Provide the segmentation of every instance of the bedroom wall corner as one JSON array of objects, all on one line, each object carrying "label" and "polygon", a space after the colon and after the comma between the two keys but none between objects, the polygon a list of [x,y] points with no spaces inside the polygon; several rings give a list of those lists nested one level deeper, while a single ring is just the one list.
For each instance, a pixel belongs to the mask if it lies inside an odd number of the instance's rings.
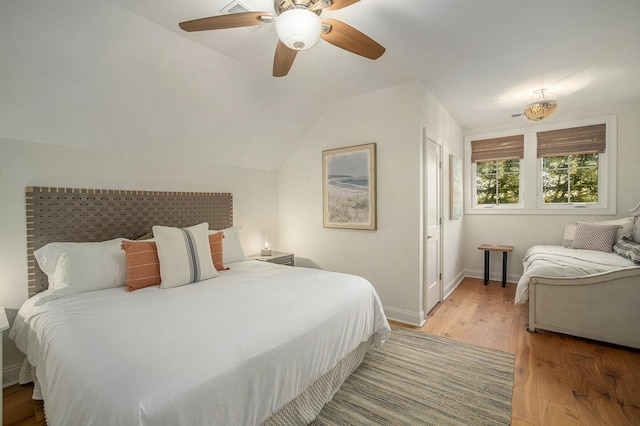
[{"label": "bedroom wall corner", "polygon": [[[412,81],[333,104],[323,112],[304,138],[279,170],[280,226],[280,249],[295,252],[297,265],[351,273],[365,277],[374,285],[390,318],[417,325],[424,320],[420,278],[421,178],[420,169],[421,161],[422,128],[427,126],[443,140],[447,156],[450,143],[455,153],[462,150],[462,130],[420,81]],[[372,142],[377,143],[377,196],[378,230],[366,231],[323,228],[322,208],[322,150],[357,145]],[[459,221],[455,227],[445,225],[445,237],[461,238],[461,232],[448,230],[459,227]],[[447,263],[445,274],[452,278],[458,273]],[[456,241],[444,249],[461,247],[461,241]],[[447,180],[443,189],[448,194]]]}]

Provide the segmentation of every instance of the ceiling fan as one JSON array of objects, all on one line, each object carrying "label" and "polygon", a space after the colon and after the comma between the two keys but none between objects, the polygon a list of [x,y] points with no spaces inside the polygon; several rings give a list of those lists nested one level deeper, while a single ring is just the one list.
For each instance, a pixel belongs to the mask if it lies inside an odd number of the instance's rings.
[{"label": "ceiling fan", "polygon": [[385,52],[385,48],[363,33],[343,22],[333,19],[320,19],[323,10],[338,10],[358,2],[360,0],[274,0],[274,7],[275,15],[267,12],[247,12],[216,16],[192,20],[179,23],[180,28],[189,32],[234,28],[260,25],[275,22],[279,39],[276,49],[273,67],[273,77],[281,77],[287,75],[294,61],[298,51],[309,49],[321,38],[336,46],[356,54],[373,60],[377,59]]}]

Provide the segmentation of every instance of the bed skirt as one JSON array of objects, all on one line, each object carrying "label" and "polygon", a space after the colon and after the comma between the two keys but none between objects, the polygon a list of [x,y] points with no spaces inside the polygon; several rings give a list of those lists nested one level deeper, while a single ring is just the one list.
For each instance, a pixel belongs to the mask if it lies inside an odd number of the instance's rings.
[{"label": "bed skirt", "polygon": [[358,367],[362,362],[365,355],[373,344],[373,337],[361,344],[347,356],[337,363],[335,367],[315,381],[306,390],[275,413],[262,424],[263,426],[294,425],[307,425],[315,419],[326,403],[328,403],[346,380]]},{"label": "bed skirt", "polygon": [[[264,422],[262,426],[297,425],[307,425],[316,418],[326,403],[330,401],[345,381],[358,367],[362,362],[365,355],[373,344],[373,336],[370,339],[362,343],[354,350],[344,358],[333,368],[317,380],[301,394],[280,409]],[[19,384],[34,383],[33,400],[43,400],[34,368],[25,358],[21,367],[19,378]]]}]

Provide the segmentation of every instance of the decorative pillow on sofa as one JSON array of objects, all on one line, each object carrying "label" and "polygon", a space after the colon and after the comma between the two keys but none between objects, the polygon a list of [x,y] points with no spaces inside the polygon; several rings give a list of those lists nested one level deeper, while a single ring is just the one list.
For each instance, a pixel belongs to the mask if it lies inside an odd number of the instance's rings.
[{"label": "decorative pillow on sofa", "polygon": [[592,250],[606,252],[612,252],[612,248],[616,240],[616,235],[621,225],[608,225],[585,222],[578,222],[577,225],[575,238],[570,248],[579,249]]},{"label": "decorative pillow on sofa", "polygon": [[34,256],[42,271],[48,276],[49,288],[52,294],[63,295],[123,286],[126,279],[126,260],[124,254],[120,249],[121,242],[125,239],[119,238],[102,242],[60,242],[50,243],[35,251]]},{"label": "decorative pillow on sofa", "polygon": [[123,241],[121,247],[126,255],[127,268],[126,291],[132,291],[146,287],[161,284],[160,267],[157,249],[155,241]]},{"label": "decorative pillow on sofa", "polygon": [[624,238],[616,243],[613,248],[613,251],[622,256],[627,258],[631,260],[636,264],[640,264],[640,243],[635,242],[628,238],[624,237]]},{"label": "decorative pillow on sofa", "polygon": [[208,236],[208,223],[203,223],[187,228],[178,228],[159,226],[153,226],[153,231],[157,246],[160,264],[161,288],[171,288],[199,281],[217,276],[217,272],[213,264]]},{"label": "decorative pillow on sofa", "polygon": [[[624,237],[631,237],[634,229],[634,217],[625,217],[625,218],[610,220],[587,222],[589,223],[607,225],[621,225],[617,232],[616,241],[620,240]],[[564,233],[562,245],[566,247],[571,247],[576,234],[577,224],[575,223],[567,223],[564,229]]]}]

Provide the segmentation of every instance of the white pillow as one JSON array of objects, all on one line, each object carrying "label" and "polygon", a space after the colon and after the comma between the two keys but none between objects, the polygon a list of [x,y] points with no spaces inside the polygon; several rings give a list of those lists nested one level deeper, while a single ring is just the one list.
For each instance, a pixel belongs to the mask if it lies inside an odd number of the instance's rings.
[{"label": "white pillow", "polygon": [[57,295],[70,294],[122,286],[125,284],[127,267],[125,254],[120,248],[123,238],[108,240],[110,241],[77,243],[70,242],[56,243],[50,243],[33,252],[40,269],[48,276],[50,292]]},{"label": "white pillow", "polygon": [[[634,217],[624,217],[626,218],[600,221],[592,221],[588,223],[607,225],[621,225],[616,235],[616,241],[620,241],[624,237],[631,238],[634,228]],[[565,226],[562,246],[571,247],[576,234],[577,223],[567,223]]]},{"label": "white pillow", "polygon": [[[240,226],[235,226],[233,227],[222,230],[224,237],[222,241],[223,259],[223,264],[227,265],[234,262],[243,261],[248,259],[243,250],[239,235]],[[220,232],[218,231],[210,231],[210,233]]]},{"label": "white pillow", "polygon": [[216,277],[218,273],[213,264],[208,236],[208,223],[203,223],[187,228],[179,228],[159,226],[153,226],[153,232],[157,247],[160,266],[161,288],[172,288],[210,278]]}]

